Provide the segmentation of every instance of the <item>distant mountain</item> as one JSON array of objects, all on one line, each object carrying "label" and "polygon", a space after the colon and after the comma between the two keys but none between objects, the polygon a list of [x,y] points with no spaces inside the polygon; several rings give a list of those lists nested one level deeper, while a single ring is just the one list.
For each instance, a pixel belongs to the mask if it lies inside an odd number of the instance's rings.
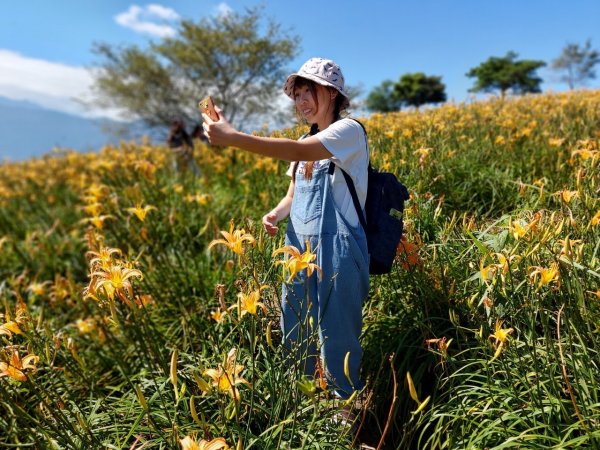
[{"label": "distant mountain", "polygon": [[0,163],[5,160],[15,161],[27,159],[45,154],[57,147],[85,151],[96,150],[107,144],[116,144],[121,140],[112,133],[118,130],[125,131],[127,126],[121,123],[104,119],[87,119],[82,117],[45,109],[29,102],[16,101],[0,97]]}]

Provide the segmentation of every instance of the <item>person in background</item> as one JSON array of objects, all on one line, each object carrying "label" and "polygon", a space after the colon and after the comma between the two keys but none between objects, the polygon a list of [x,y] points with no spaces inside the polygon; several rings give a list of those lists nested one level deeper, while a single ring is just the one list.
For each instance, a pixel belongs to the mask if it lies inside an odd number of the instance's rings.
[{"label": "person in background", "polygon": [[214,121],[204,113],[204,129],[212,145],[231,146],[264,156],[291,162],[288,174],[291,179],[287,193],[275,208],[264,216],[262,222],[267,233],[274,235],[278,233],[278,222],[289,217],[285,242],[297,248],[300,253],[310,250],[316,254],[316,263],[322,270],[320,278],[315,271],[310,278],[304,270],[292,281],[283,285],[282,298],[282,328],[285,344],[291,350],[300,348],[298,355],[307,376],[314,376],[319,366],[319,361],[324,363],[328,389],[341,399],[346,399],[364,386],[359,375],[362,353],[359,339],[362,326],[362,304],[369,291],[369,261],[366,238],[341,169],[348,173],[354,182],[360,203],[363,209],[367,193],[369,153],[366,135],[360,123],[346,116],[349,100],[340,67],[332,60],[311,57],[298,71],[287,78],[283,90],[295,103],[296,111],[310,126],[310,132],[299,140],[256,136],[237,131],[225,118],[223,111],[217,108],[220,120]]},{"label": "person in background", "polygon": [[205,134],[201,124],[197,124],[194,128],[191,134],[192,141],[196,139],[202,142],[208,143],[208,140]]},{"label": "person in background", "polygon": [[181,173],[185,173],[189,170],[195,175],[199,175],[199,169],[193,157],[193,142],[189,134],[186,132],[184,123],[182,119],[178,118],[172,122],[167,140],[167,144],[173,153],[176,170]]}]

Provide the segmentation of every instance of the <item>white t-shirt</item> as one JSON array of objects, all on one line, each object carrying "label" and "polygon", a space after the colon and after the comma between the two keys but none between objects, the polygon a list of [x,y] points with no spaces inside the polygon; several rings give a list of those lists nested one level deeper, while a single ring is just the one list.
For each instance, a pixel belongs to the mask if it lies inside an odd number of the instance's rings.
[{"label": "white t-shirt", "polygon": [[[339,211],[352,226],[357,226],[359,221],[353,201],[345,179],[339,168],[341,168],[349,174],[353,181],[361,207],[364,209],[368,186],[367,171],[369,160],[368,144],[366,140],[366,136],[360,124],[354,120],[347,118],[332,123],[329,127],[315,135],[331,154],[333,158],[316,161],[314,167],[315,169],[332,160],[337,167],[332,177],[332,184],[334,201]],[[297,170],[300,174],[304,172],[304,162],[300,162]],[[292,175],[294,162],[286,174]]]}]

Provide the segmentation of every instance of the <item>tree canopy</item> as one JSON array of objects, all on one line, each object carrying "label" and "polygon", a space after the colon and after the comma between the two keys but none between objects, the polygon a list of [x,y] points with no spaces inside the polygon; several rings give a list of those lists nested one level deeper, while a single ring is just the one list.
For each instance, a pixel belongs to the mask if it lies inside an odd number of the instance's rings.
[{"label": "tree canopy", "polygon": [[367,97],[366,105],[369,110],[374,111],[385,112],[398,111],[404,106],[412,106],[419,107],[424,104],[431,103],[438,103],[446,101],[445,85],[441,81],[441,77],[435,76],[428,76],[421,72],[415,73],[408,73],[401,76],[398,82],[394,82],[390,80],[386,80],[372,90]]},{"label": "tree canopy", "polygon": [[140,119],[151,128],[165,127],[175,118],[180,118],[187,122],[197,122],[201,120],[197,105],[199,100],[207,95],[212,95],[216,103],[223,108],[229,120],[241,127],[249,120],[257,124],[259,115],[276,112],[275,104],[286,72],[286,66],[298,52],[299,38],[282,31],[280,25],[271,20],[263,27],[262,8],[248,9],[245,14],[235,13],[203,19],[198,22],[184,20],[180,23],[177,35],[149,45],[147,49],[131,46],[122,48],[98,43],[94,50],[102,59],[94,85],[99,101],[106,106],[117,107],[126,111],[130,117]]},{"label": "tree canopy", "polygon": [[568,43],[563,49],[559,57],[552,61],[551,68],[562,73],[561,80],[569,85],[570,90],[579,85],[585,85],[587,81],[596,77],[594,66],[600,62],[600,55],[597,50],[592,49],[591,40],[588,39],[583,47],[575,43]]},{"label": "tree canopy", "polygon": [[534,73],[537,69],[545,65],[545,61],[535,60],[517,60],[518,53],[510,51],[503,57],[491,57],[480,65],[471,69],[465,76],[476,79],[475,85],[468,91],[473,92],[491,92],[498,89],[503,97],[510,90],[516,94],[531,93],[541,92],[540,85],[543,80]]},{"label": "tree canopy", "polygon": [[428,76],[421,72],[404,74],[396,85],[394,89],[396,97],[405,105],[419,107],[422,105],[430,103],[440,103],[446,101],[445,85],[441,81],[441,77],[437,76]]},{"label": "tree canopy", "polygon": [[375,87],[368,95],[365,104],[367,108],[372,111],[387,112],[397,111],[397,110],[401,109],[402,103],[396,98],[394,90],[395,84],[392,80],[385,80],[380,85]]}]

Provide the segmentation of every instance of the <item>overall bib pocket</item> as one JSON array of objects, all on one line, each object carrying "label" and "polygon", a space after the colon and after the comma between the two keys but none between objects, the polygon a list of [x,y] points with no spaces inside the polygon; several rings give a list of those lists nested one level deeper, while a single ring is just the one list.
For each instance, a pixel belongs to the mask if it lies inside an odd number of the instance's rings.
[{"label": "overall bib pocket", "polygon": [[305,224],[321,216],[321,210],[322,206],[320,186],[316,185],[310,186],[296,186],[293,200],[294,204],[292,208],[292,213],[294,218]]}]

